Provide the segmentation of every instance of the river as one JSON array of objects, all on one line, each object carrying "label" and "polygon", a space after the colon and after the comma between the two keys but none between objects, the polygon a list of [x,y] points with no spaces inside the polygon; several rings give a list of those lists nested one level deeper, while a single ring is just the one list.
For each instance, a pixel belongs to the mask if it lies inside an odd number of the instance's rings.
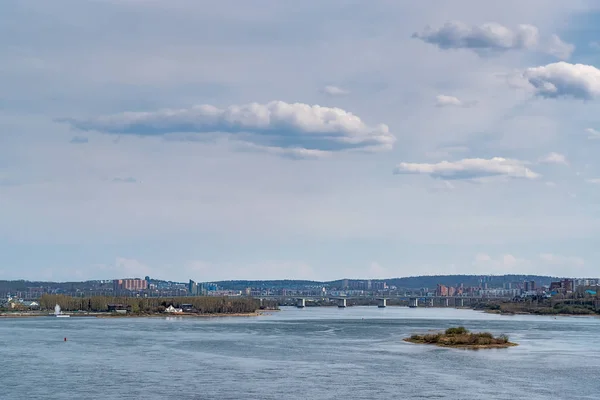
[{"label": "river", "polygon": [[[288,309],[259,317],[193,318],[8,318],[0,319],[0,399],[358,399],[598,399],[600,395],[600,319],[592,317],[501,316],[468,310],[390,307],[383,309],[372,307]],[[484,330],[497,334],[507,334],[519,347],[477,351],[440,348],[406,343],[401,340],[412,333],[443,329],[461,324],[474,331]]]}]

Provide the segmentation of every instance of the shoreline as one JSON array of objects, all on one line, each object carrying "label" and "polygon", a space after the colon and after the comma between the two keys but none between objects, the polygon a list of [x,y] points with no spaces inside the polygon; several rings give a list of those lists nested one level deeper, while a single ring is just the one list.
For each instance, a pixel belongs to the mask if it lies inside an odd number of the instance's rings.
[{"label": "shoreline", "polygon": [[403,341],[413,344],[434,345],[438,347],[447,348],[452,348],[469,350],[492,349],[500,349],[518,346],[518,344],[510,342],[501,344],[474,345],[449,345],[441,343],[429,343],[422,341],[413,340],[410,338],[404,338]]},{"label": "shoreline", "polygon": [[[71,314],[65,313],[71,318],[164,318],[169,317],[192,318],[212,318],[235,317],[256,317],[269,315],[269,313],[278,311],[280,310],[260,310],[250,313],[227,313],[205,314],[181,313],[172,313],[132,314],[95,313],[80,314],[76,313]],[[5,314],[0,314],[0,319],[5,318],[48,318],[46,317],[55,318],[54,314],[32,313],[7,313]]]},{"label": "shoreline", "polygon": [[484,313],[491,314],[506,316],[521,315],[530,315],[544,317],[558,317],[556,316],[565,317],[594,317],[598,318],[600,315],[598,314],[579,314],[557,313],[538,313],[526,311],[522,311],[508,312],[496,310],[474,310],[477,311],[483,311]]}]

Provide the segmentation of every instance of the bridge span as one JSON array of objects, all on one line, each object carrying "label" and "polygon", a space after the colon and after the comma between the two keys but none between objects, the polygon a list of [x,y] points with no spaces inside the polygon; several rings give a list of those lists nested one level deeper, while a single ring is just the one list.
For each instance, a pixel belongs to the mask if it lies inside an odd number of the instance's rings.
[{"label": "bridge span", "polygon": [[344,308],[348,306],[367,301],[372,304],[374,303],[380,308],[384,308],[388,306],[388,302],[392,301],[398,305],[405,305],[412,308],[421,307],[452,307],[457,308],[470,307],[479,303],[485,303],[490,301],[509,300],[509,298],[501,297],[444,296],[427,296],[423,297],[407,296],[373,297],[351,296],[304,296],[292,297],[264,296],[260,299],[277,299],[294,304],[299,308],[304,308],[309,303],[319,302],[334,303],[340,308]]}]

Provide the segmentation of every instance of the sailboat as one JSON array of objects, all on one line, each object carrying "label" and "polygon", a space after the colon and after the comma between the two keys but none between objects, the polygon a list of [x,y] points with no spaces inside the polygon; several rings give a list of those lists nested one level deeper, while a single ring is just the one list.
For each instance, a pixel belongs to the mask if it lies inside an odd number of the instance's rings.
[{"label": "sailboat", "polygon": [[56,304],[55,307],[55,311],[54,313],[55,317],[60,317],[64,318],[66,317],[70,317],[70,315],[62,313],[60,305]]}]

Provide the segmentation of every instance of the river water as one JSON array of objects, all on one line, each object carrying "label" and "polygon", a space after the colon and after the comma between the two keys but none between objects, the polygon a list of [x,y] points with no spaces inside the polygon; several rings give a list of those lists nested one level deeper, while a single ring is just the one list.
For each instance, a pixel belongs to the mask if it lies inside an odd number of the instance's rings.
[{"label": "river water", "polygon": [[[198,318],[41,318],[0,319],[0,399],[348,399],[600,399],[600,319],[591,317],[498,316],[469,310],[350,307],[345,309],[329,308],[288,308],[262,317]],[[497,334],[505,333],[520,346],[513,348],[476,351],[440,348],[406,343],[401,340],[412,333],[443,329],[461,324],[474,331],[485,330]]]}]

